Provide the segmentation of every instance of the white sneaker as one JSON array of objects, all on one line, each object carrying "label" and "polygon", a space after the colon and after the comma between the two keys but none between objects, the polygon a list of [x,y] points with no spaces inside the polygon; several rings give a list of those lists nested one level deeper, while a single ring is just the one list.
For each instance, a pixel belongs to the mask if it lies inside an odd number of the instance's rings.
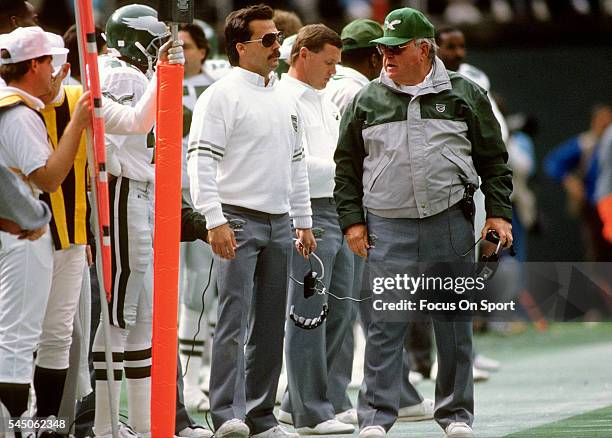
[{"label": "white sneaker", "polygon": [[477,354],[474,359],[474,367],[482,370],[489,371],[498,371],[501,366],[500,362],[493,359],[480,354]]},{"label": "white sneaker", "polygon": [[242,420],[234,418],[225,422],[218,428],[214,434],[215,438],[249,438],[250,429]]},{"label": "white sneaker", "polygon": [[489,372],[479,368],[473,367],[473,378],[474,382],[483,382],[489,380],[491,376]]},{"label": "white sneaker", "polygon": [[409,371],[409,381],[412,385],[416,385],[424,380],[424,378],[422,374],[418,372],[414,371]]},{"label": "white sneaker", "polygon": [[351,424],[347,424],[339,421],[336,419],[331,419],[320,423],[313,427],[303,427],[297,428],[297,433],[304,435],[322,435],[345,434],[351,434],[355,431],[355,427]]},{"label": "white sneaker", "polygon": [[434,406],[434,401],[430,399],[425,399],[419,404],[402,408],[399,408],[397,422],[410,422],[426,420],[433,418]]},{"label": "white sneaker", "polygon": [[251,435],[251,438],[300,438],[299,434],[291,432],[288,432],[281,427],[277,425],[263,432],[257,434]]},{"label": "white sneaker", "polygon": [[464,422],[452,422],[445,430],[445,436],[449,438],[473,438],[473,433],[472,428]]},{"label": "white sneaker", "polygon": [[[138,436],[129,426],[122,423],[121,422],[118,426],[118,438],[137,438]],[[102,435],[95,434],[95,438],[113,438],[112,432],[110,432],[110,433]]]},{"label": "white sneaker", "polygon": [[348,424],[358,425],[358,418],[357,414],[356,409],[352,408],[337,414],[336,413],[335,418],[339,421]]},{"label": "white sneaker", "polygon": [[277,417],[278,421],[284,423],[284,424],[293,425],[292,413],[287,412],[279,409],[279,413]]},{"label": "white sneaker", "polygon": [[194,427],[189,426],[179,431],[175,438],[213,438],[213,433],[209,430],[202,427]]},{"label": "white sneaker", "polygon": [[368,426],[360,430],[358,437],[361,438],[382,438],[386,436],[386,432],[384,428],[381,426]]},{"label": "white sneaker", "polygon": [[184,397],[184,404],[187,409],[191,411],[201,412],[205,412],[210,410],[210,401],[208,397],[197,387],[191,387],[188,389],[184,389],[183,395]]}]

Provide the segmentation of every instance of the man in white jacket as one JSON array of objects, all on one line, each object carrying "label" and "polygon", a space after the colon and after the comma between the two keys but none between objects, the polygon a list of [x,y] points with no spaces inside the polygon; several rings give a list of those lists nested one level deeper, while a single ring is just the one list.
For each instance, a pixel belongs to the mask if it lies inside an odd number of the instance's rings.
[{"label": "man in white jacket", "polygon": [[[298,103],[299,115],[304,124],[304,149],[307,166],[314,226],[324,231],[318,242],[317,255],[321,258],[325,273],[323,279],[326,288],[336,295],[343,297],[351,295],[353,279],[353,257],[340,229],[333,196],[335,165],[333,157],[338,138],[340,117],[338,109],[322,91],[336,71],[336,66],[340,61],[342,42],[339,35],[325,25],[315,24],[303,27],[298,33],[290,55],[290,67],[288,73],[284,75],[279,86],[286,94],[294,97]],[[291,323],[287,323],[286,353],[289,391],[285,393],[279,417],[281,421],[292,422],[299,433],[316,435],[353,433],[355,426],[335,420],[336,408],[327,397],[329,370],[335,361],[347,334],[352,328],[350,301],[331,300],[329,316],[321,326],[311,330],[304,330]],[[327,296],[319,295],[305,299],[302,286],[290,281],[289,292],[289,305],[293,305],[296,313],[307,318],[318,316],[324,303],[328,303]],[[309,268],[309,262],[294,256],[292,263],[292,278],[301,278]],[[304,366],[303,359],[306,354],[309,359],[308,366]],[[338,413],[343,411],[342,407],[338,407]]]},{"label": "man in white jacket", "polygon": [[211,413],[217,437],[248,437],[267,438],[292,436],[279,427],[273,411],[278,380],[281,369],[287,287],[289,253],[291,249],[289,216],[293,219],[297,237],[297,246],[304,257],[317,248],[311,229],[312,224],[307,170],[301,143],[302,122],[299,118],[295,100],[278,89],[272,72],[278,65],[281,35],[272,21],[273,11],[268,6],[258,5],[232,12],[227,18],[225,32],[228,56],[234,70],[204,91],[195,106],[188,146],[188,173],[194,207],[205,214],[218,282],[219,308],[217,327],[213,343],[210,388]]}]

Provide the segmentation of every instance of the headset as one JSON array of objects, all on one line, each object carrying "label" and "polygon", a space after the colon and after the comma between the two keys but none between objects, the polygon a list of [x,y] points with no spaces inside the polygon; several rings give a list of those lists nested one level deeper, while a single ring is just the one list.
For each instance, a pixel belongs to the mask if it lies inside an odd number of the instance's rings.
[{"label": "headset", "polygon": [[[475,204],[473,200],[474,194],[478,188],[475,184],[465,181],[460,174],[453,175],[449,189],[447,204],[447,216],[448,230],[451,246],[456,255],[460,257],[464,257],[474,250],[477,245],[483,240],[481,236],[465,253],[459,253],[455,248],[452,237],[452,232],[450,220],[450,202],[452,187],[456,176],[461,180],[465,188],[460,207],[467,220],[474,224],[474,218],[476,210]],[[497,270],[500,254],[503,250],[499,236],[495,230],[488,230],[485,237],[486,240],[497,245],[496,250],[490,256],[481,255],[482,268],[478,269],[476,276],[484,279],[485,281],[491,279]],[[517,255],[513,244],[508,249],[511,256]]]},{"label": "headset", "polygon": [[[315,295],[329,295],[338,300],[349,300],[359,302],[373,298],[370,296],[362,299],[358,299],[351,297],[339,297],[327,290],[323,281],[325,274],[325,269],[322,261],[313,251],[309,256],[310,269],[304,276],[304,281],[302,282],[290,275],[291,280],[304,287],[304,298],[307,299]],[[321,326],[327,317],[329,310],[328,304],[324,303],[321,311],[317,317],[307,317],[301,316],[295,313],[295,306],[291,305],[289,312],[289,317],[297,327],[307,330],[311,330]],[[313,228],[312,231],[315,238],[320,239],[324,233],[324,229],[320,228]],[[367,237],[372,248],[377,238],[374,234]],[[312,259],[316,260],[320,268],[320,274],[313,269]],[[302,246],[301,242],[297,239],[293,239],[298,246]]]}]

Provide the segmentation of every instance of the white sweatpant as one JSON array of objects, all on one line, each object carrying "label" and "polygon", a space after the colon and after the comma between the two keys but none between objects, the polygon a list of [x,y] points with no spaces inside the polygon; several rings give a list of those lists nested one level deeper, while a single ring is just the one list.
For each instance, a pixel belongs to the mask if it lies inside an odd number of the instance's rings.
[{"label": "white sweatpant", "polygon": [[38,349],[36,364],[41,367],[51,369],[67,369],[69,365],[69,351],[72,340],[73,322],[78,308],[83,278],[83,274],[86,263],[85,245],[73,245],[68,249],[54,251],[53,256],[54,260],[51,290],[43,323],[43,328]]},{"label": "white sweatpant", "polygon": [[7,383],[27,384],[31,382],[33,371],[33,354],[39,341],[50,291],[53,271],[53,248],[50,232],[48,231],[36,241],[20,240],[6,232],[0,232],[0,382]]}]

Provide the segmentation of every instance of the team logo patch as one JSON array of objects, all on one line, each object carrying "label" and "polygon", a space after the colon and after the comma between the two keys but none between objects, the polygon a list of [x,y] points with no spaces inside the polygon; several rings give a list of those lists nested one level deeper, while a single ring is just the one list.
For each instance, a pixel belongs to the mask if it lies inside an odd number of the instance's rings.
[{"label": "team logo patch", "polygon": [[394,20],[390,21],[392,22],[385,21],[384,24],[384,30],[396,30],[395,27],[396,25],[401,24],[402,20],[397,20],[398,19]]},{"label": "team logo patch", "polygon": [[293,128],[296,133],[298,130],[298,120],[296,115],[291,115],[291,119]]},{"label": "team logo patch", "polygon": [[436,104],[435,106],[436,110],[440,113],[442,113],[444,112],[446,108],[445,104]]}]

